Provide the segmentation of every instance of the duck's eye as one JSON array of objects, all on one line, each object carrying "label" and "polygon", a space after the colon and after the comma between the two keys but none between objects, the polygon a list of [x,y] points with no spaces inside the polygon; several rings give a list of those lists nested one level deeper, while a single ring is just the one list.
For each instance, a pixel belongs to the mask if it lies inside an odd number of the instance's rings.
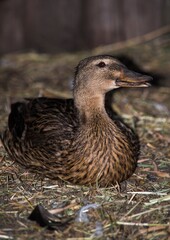
[{"label": "duck's eye", "polygon": [[101,63],[97,64],[98,67],[103,68],[107,65],[103,62],[99,62]]}]

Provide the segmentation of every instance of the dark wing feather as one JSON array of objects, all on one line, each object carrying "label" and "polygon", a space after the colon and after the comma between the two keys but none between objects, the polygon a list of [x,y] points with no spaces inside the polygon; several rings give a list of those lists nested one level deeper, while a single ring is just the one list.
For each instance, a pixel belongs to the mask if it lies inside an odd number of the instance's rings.
[{"label": "dark wing feather", "polygon": [[15,139],[16,138],[18,137],[21,138],[23,132],[25,127],[24,118],[25,104],[18,102],[11,105],[11,113],[9,114],[8,121],[8,125],[9,129]]}]

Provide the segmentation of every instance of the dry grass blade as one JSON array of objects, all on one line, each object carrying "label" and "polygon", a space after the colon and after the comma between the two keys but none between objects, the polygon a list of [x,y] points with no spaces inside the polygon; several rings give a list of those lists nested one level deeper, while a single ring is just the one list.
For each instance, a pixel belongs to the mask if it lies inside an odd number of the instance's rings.
[{"label": "dry grass blade", "polygon": [[148,202],[150,203],[145,203],[146,206],[152,205],[158,203],[160,203],[166,201],[170,201],[170,193],[169,195],[156,199],[152,199]]}]

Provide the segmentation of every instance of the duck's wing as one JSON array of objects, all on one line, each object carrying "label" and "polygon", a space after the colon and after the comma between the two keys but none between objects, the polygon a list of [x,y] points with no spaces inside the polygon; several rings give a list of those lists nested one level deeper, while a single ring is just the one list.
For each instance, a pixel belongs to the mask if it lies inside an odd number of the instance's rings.
[{"label": "duck's wing", "polygon": [[53,179],[58,179],[59,175],[63,173],[63,166],[65,157],[68,153],[70,145],[75,136],[79,124],[75,107],[72,99],[65,100],[59,99],[37,98],[35,99],[27,99],[23,102],[18,102],[11,105],[11,112],[8,119],[8,127],[1,136],[1,139],[4,146],[11,159],[12,159],[21,165],[29,169],[33,172],[38,172],[51,177],[52,168],[57,169],[53,175]]},{"label": "duck's wing", "polygon": [[44,98],[27,99],[23,102],[18,102],[11,105],[11,112],[8,119],[8,127],[10,132],[14,138],[18,139],[27,140],[31,140],[32,144],[39,142],[39,143],[43,141],[43,138],[51,138],[53,137],[61,139],[61,138],[70,139],[74,133],[76,126],[77,126],[76,109],[75,110],[73,99],[64,99],[46,98],[42,97]]}]

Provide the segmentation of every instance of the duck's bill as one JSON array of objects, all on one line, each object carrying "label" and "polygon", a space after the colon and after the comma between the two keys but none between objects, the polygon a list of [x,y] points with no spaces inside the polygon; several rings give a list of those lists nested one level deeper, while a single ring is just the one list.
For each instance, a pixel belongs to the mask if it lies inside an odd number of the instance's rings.
[{"label": "duck's bill", "polygon": [[140,74],[132,71],[130,71],[127,69],[125,70],[124,70],[120,77],[116,80],[116,85],[120,87],[148,87],[152,85],[148,82],[152,81],[152,77],[145,75]]}]

